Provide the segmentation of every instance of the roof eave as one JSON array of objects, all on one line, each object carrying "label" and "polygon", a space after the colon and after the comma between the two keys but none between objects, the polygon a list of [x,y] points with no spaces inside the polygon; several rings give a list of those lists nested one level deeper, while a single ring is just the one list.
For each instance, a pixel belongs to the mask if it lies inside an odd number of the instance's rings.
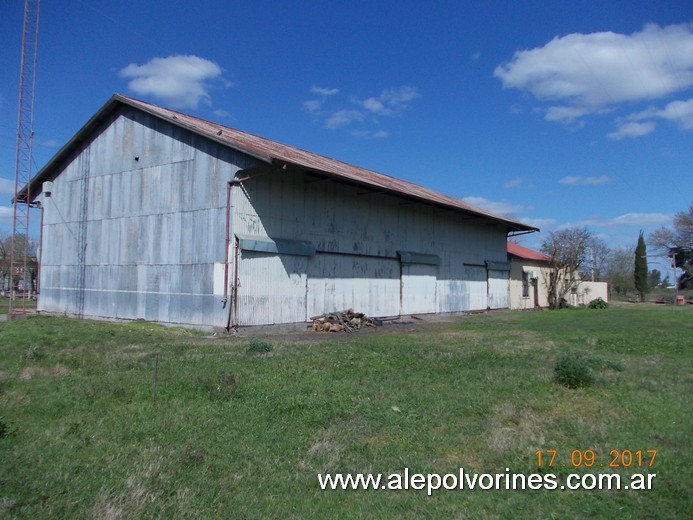
[{"label": "roof eave", "polygon": [[508,229],[508,234],[516,230],[518,235],[530,233],[539,232],[540,229],[502,216],[483,212],[478,212],[470,208],[466,208],[452,204],[447,204],[443,202],[435,201],[420,195],[404,193],[394,188],[374,184],[344,177],[329,171],[308,167],[299,163],[293,163],[280,158],[274,157],[273,163],[285,164],[311,173],[326,177],[336,182],[353,185],[366,188],[371,189],[380,193],[388,194],[401,199],[408,199],[425,205],[437,207],[471,216],[471,217],[493,221],[497,223],[505,225]]},{"label": "roof eave", "polygon": [[[85,141],[87,136],[105,120],[116,108],[119,101],[116,94],[109,99],[77,132],[32,178],[29,182],[30,196],[33,202],[34,197],[41,193],[40,185],[36,190],[36,186],[39,181],[50,178],[53,171],[60,166],[61,163],[65,162],[66,158]],[[18,200],[26,203],[26,198],[27,186],[24,186],[17,195]]]},{"label": "roof eave", "polygon": [[[31,180],[19,193],[17,198],[26,201],[27,186],[32,201],[41,191],[40,181],[51,178],[55,170],[59,168],[75,150],[85,142],[90,134],[97,128],[120,106],[125,105],[149,114],[157,118],[230,148],[235,149],[268,164],[283,163],[339,181],[361,186],[398,197],[416,201],[426,205],[439,207],[459,213],[505,225],[507,233],[520,234],[538,232],[539,229],[480,208],[467,207],[463,204],[448,203],[443,200],[435,200],[416,193],[408,193],[403,190],[373,182],[361,181],[352,177],[344,176],[337,173],[308,166],[299,162],[288,161],[284,158],[266,155],[245,147],[237,143],[231,143],[221,134],[214,135],[184,121],[183,113],[179,119],[176,111],[167,110],[171,115],[161,112],[156,106],[141,102],[116,93],[87,122],[53,157]],[[444,199],[448,197],[436,193]]]}]

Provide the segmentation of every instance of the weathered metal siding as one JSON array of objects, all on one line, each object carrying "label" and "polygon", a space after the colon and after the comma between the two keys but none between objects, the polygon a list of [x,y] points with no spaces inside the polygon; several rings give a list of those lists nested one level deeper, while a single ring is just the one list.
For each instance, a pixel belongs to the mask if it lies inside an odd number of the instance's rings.
[{"label": "weathered metal siding", "polygon": [[402,297],[401,314],[429,313],[434,311],[431,309],[438,309],[437,298],[437,274],[438,266],[430,265],[403,264],[401,267],[401,287]]},{"label": "weathered metal siding", "polygon": [[227,311],[221,305],[224,289],[218,273],[223,270],[225,235],[226,186],[240,165],[251,165],[253,161],[224,147],[133,109],[126,109],[104,124],[93,140],[85,144],[53,181],[51,197],[42,196],[44,211],[40,310],[96,317],[110,317],[205,325],[225,324]]},{"label": "weathered metal siding", "polygon": [[238,296],[239,322],[244,325],[257,325],[301,322],[306,321],[307,267],[307,256],[275,255],[250,251],[240,251],[239,278]]},{"label": "weathered metal siding", "polygon": [[329,311],[345,310],[350,308],[376,316],[394,316],[399,314],[399,262],[393,259],[362,257],[351,255],[336,255],[323,253],[309,259],[308,270],[308,318]]},{"label": "weathered metal siding", "polygon": [[[428,313],[486,309],[489,305],[486,260],[504,261],[506,257],[506,235],[504,226],[479,219],[466,219],[453,212],[443,212],[427,206],[335,182],[317,180],[307,175],[289,172],[281,172],[254,178],[235,188],[233,220],[235,233],[309,241],[317,247],[317,255],[306,258],[306,313],[308,317],[330,311],[352,308],[376,316],[387,316],[408,313]],[[239,311],[239,326],[254,323],[279,323],[283,312],[269,307],[297,304],[293,298],[274,298],[270,304],[265,290],[260,289],[267,280],[283,280],[287,274],[285,263],[277,261],[271,266],[251,272],[241,263]],[[438,255],[441,259],[440,265],[399,264],[398,250]],[[494,286],[494,305],[502,305]],[[505,298],[507,307],[507,279],[506,275]],[[276,255],[281,259],[287,259],[287,255]]]},{"label": "weathered metal siding", "polygon": [[501,271],[489,269],[488,272],[488,300],[489,298],[488,307],[492,309],[508,308],[509,304],[508,298],[509,298],[508,271]]},{"label": "weathered metal siding", "polygon": [[[226,252],[227,184],[239,170],[265,164],[251,157],[135,109],[126,106],[103,125],[55,177],[51,197],[42,196],[44,215],[40,309],[94,317],[140,318],[171,323],[221,326],[231,317],[241,326],[302,321],[321,312],[351,308],[376,316],[485,309],[489,303],[484,261],[506,259],[506,229],[503,223],[459,213],[333,181],[326,181],[292,170],[263,174],[232,188],[231,245]],[[318,251],[312,256],[235,251],[234,234],[310,241]],[[400,264],[398,250],[440,256],[440,265]],[[225,308],[222,303],[227,292],[230,298]]]}]

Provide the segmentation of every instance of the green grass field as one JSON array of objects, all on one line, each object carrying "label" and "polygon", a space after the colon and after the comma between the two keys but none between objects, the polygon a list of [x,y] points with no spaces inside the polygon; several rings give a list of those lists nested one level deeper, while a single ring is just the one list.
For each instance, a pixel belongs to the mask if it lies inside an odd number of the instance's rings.
[{"label": "green grass field", "polygon": [[[690,518],[693,475],[691,404],[693,364],[693,308],[634,305],[603,310],[568,310],[548,312],[502,312],[458,317],[448,323],[383,327],[374,333],[330,335],[284,334],[259,339],[222,337],[139,322],[117,324],[38,316],[0,324],[0,518],[423,518]],[[317,473],[403,473],[407,467],[410,473],[488,473],[555,474],[615,472],[627,477],[635,473],[656,473],[651,490],[436,490],[429,497],[425,490],[320,490]],[[595,381],[587,388],[569,389],[554,382],[555,360],[565,351],[583,354],[590,361]],[[610,468],[611,450],[658,450],[655,461]],[[538,468],[536,450],[557,450],[554,466]],[[576,455],[594,453],[594,467],[571,467]]]},{"label": "green grass field", "polygon": [[[9,309],[10,301],[8,297],[4,297],[0,296],[0,315],[7,314]],[[27,299],[24,303],[25,308],[27,312],[34,312],[36,308],[36,300],[31,299]],[[15,305],[15,309],[18,310],[22,307],[22,300],[17,300],[17,302]]]}]

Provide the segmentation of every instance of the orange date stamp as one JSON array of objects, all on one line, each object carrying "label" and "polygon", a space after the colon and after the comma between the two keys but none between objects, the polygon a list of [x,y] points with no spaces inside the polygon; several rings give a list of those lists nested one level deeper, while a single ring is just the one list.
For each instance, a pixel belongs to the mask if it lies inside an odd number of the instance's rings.
[{"label": "orange date stamp", "polygon": [[623,467],[653,467],[657,454],[657,449],[637,450],[621,449],[610,449],[607,456],[599,457],[593,449],[575,449],[570,452],[561,453],[556,449],[536,450],[537,467],[571,467],[575,468],[582,467],[588,468],[593,467],[610,467],[614,468]]}]

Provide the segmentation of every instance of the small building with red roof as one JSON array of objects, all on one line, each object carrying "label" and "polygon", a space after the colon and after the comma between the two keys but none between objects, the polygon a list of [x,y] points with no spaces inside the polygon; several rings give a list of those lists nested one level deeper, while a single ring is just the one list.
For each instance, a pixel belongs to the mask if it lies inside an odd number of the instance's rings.
[{"label": "small building with red roof", "polygon": [[[509,309],[527,309],[548,307],[548,281],[551,270],[551,257],[542,253],[512,242],[507,243],[508,260],[510,264],[509,285]],[[601,282],[581,280],[571,294],[564,297],[570,305],[585,305],[595,299],[600,297],[606,301],[608,300],[608,287],[606,282]]]}]

